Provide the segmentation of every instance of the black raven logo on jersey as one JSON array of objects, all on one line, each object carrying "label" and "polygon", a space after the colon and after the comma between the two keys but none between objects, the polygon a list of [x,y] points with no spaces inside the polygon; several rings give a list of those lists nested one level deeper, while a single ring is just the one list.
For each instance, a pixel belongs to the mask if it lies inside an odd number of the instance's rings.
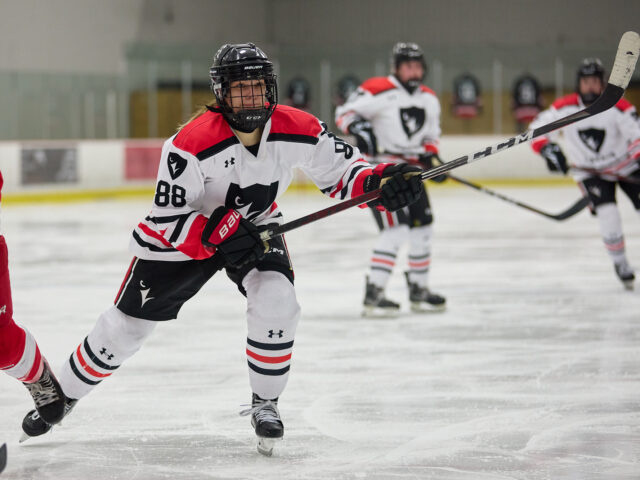
[{"label": "black raven logo on jersey", "polygon": [[605,130],[596,129],[590,128],[592,129],[580,130],[578,132],[580,138],[588,148],[597,153],[599,152],[602,146],[605,136]]},{"label": "black raven logo on jersey", "polygon": [[409,139],[414,134],[421,129],[425,122],[426,118],[426,114],[424,109],[416,107],[400,108],[400,114],[402,126]]},{"label": "black raven logo on jersey", "polygon": [[176,153],[175,152],[171,152],[168,157],[168,167],[171,178],[174,180],[180,176],[183,173],[187,166],[187,160]]},{"label": "black raven logo on jersey", "polygon": [[269,185],[255,184],[245,188],[240,188],[240,186],[234,183],[230,184],[225,201],[225,206],[239,211],[246,219],[252,220],[271,207],[276,198],[279,184],[277,180]]}]

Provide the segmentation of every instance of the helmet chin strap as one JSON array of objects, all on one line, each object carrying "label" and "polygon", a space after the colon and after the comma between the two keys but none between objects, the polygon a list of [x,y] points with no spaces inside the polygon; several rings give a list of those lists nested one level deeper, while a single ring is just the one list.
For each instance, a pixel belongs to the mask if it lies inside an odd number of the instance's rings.
[{"label": "helmet chin strap", "polygon": [[[250,133],[260,128],[263,128],[268,120],[268,116],[264,113],[250,110],[244,110],[232,113],[223,109],[222,112],[224,117],[233,129],[245,133]],[[260,116],[261,118],[255,118],[250,121],[242,118],[243,115],[248,116],[253,116],[255,117]]]}]

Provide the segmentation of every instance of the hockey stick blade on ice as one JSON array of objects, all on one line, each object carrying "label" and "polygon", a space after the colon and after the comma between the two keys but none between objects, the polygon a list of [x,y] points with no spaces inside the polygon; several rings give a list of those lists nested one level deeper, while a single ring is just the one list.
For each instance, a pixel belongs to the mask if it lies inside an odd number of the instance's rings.
[{"label": "hockey stick blade on ice", "polygon": [[[513,147],[555,130],[595,115],[607,110],[613,106],[621,99],[628,84],[633,74],[640,50],[640,36],[635,32],[627,32],[622,35],[607,86],[604,91],[593,104],[582,110],[571,115],[508,139],[503,142],[489,146],[479,151],[458,158],[438,167],[425,171],[420,175],[423,180],[435,177],[454,169]],[[307,224],[311,223],[357,205],[369,202],[379,197],[381,189],[378,189],[339,203],[276,227],[261,232],[261,238],[265,241]]]},{"label": "hockey stick blade on ice", "polygon": [[1,474],[4,470],[6,466],[7,462],[7,448],[6,444],[3,444],[0,448],[0,472]]},{"label": "hockey stick blade on ice", "polygon": [[588,198],[582,197],[567,209],[557,214],[552,214],[531,206],[479,185],[457,176],[449,175],[451,179],[457,182],[468,186],[479,191],[483,192],[507,202],[553,220],[564,220],[569,218],[583,210],[589,203]]},{"label": "hockey stick blade on ice", "polygon": [[[589,203],[587,198],[583,197],[579,199],[567,209],[557,214],[553,214],[546,212],[497,192],[478,184],[457,176],[451,174],[447,174],[448,178],[454,181],[504,201],[511,204],[522,208],[554,220],[564,220],[576,214],[585,208]],[[411,159],[417,157],[421,154],[417,153],[406,154],[387,152],[382,153],[399,157],[404,159],[410,163],[417,163]],[[443,165],[447,163],[439,159],[437,160]]]}]

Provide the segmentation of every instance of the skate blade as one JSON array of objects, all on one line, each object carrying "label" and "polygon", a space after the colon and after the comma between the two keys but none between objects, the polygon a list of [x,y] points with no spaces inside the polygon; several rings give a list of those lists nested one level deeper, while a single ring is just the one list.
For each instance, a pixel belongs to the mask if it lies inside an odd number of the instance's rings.
[{"label": "skate blade", "polygon": [[[36,438],[42,437],[51,433],[53,429],[53,427],[47,431],[39,435],[31,436],[27,434],[27,433],[23,431],[21,436],[19,440],[19,443],[23,443],[31,439]],[[61,425],[61,422],[60,424],[57,425]]]},{"label": "skate blade", "polygon": [[275,444],[283,438],[274,438],[258,437],[257,451],[261,454],[265,456],[272,456],[273,451]]},{"label": "skate blade", "polygon": [[398,309],[386,309],[377,307],[369,306],[365,306],[362,312],[362,316],[366,318],[395,318],[399,316],[400,310]]},{"label": "skate blade", "polygon": [[622,282],[625,289],[625,290],[632,291],[634,290],[634,281],[632,280],[628,281],[624,281]]},{"label": "skate blade", "polygon": [[433,313],[442,312],[446,310],[446,303],[441,305],[432,305],[427,303],[419,302],[412,302],[410,308],[413,313]]}]

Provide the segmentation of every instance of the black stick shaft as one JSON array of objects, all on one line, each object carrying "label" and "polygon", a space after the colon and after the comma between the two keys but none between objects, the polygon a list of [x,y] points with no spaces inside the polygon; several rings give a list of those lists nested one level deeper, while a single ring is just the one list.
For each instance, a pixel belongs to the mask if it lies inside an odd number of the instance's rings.
[{"label": "black stick shaft", "polygon": [[589,202],[583,197],[563,212],[559,214],[552,214],[539,209],[509,197],[459,177],[449,174],[449,178],[455,181],[492,196],[527,210],[554,220],[563,220],[577,213],[585,207]]}]

